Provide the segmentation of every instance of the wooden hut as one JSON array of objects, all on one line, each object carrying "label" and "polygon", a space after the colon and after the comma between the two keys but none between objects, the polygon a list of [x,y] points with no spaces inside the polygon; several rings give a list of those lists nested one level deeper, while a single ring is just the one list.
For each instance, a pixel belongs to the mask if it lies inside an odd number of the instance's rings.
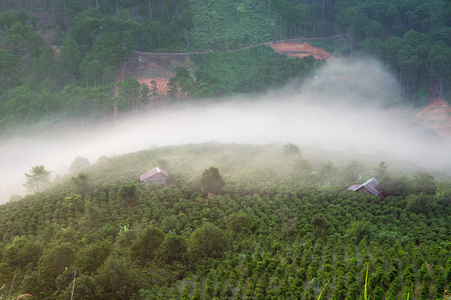
[{"label": "wooden hut", "polygon": [[167,184],[167,180],[169,179],[169,176],[166,170],[164,170],[158,167],[156,167],[150,171],[140,176],[140,181],[143,182],[147,183],[152,187],[154,183],[163,184]]},{"label": "wooden hut", "polygon": [[375,178],[371,178],[364,183],[359,185],[354,185],[350,186],[347,190],[358,192],[362,191],[370,195],[378,196],[382,193],[381,192],[377,187],[379,183]]}]

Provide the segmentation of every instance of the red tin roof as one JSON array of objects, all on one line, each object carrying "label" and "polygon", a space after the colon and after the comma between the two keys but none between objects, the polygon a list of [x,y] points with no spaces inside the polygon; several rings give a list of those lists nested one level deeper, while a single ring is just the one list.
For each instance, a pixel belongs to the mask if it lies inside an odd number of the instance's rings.
[{"label": "red tin roof", "polygon": [[143,181],[160,173],[164,175],[168,178],[169,178],[167,171],[158,167],[156,167],[150,171],[140,176],[140,180]]}]

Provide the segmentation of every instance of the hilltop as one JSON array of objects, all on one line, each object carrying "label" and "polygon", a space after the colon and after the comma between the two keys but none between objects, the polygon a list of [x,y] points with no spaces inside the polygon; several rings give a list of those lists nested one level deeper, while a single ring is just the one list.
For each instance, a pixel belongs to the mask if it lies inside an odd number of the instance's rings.
[{"label": "hilltop", "polygon": [[[316,297],[325,285],[324,299],[333,299],[339,295],[358,298],[363,297],[366,270],[369,266],[368,295],[397,298],[409,293],[414,299],[421,296],[441,298],[449,287],[451,261],[442,258],[450,256],[450,182],[435,181],[431,174],[414,171],[407,176],[370,157],[348,161],[337,155],[338,164],[317,159],[334,155],[314,149],[301,150],[294,144],[257,146],[218,143],[157,148],[109,158],[103,157],[91,165],[73,169],[74,173],[61,178],[46,190],[0,206],[0,255],[1,280],[7,287],[2,291],[4,296],[12,285],[12,296],[29,293],[36,299],[53,299],[69,297],[131,299],[191,299],[221,297],[240,299],[247,297]],[[210,199],[200,185],[202,173],[210,166],[217,166],[226,184],[221,192]],[[378,177],[384,193],[384,198],[344,190],[360,180],[359,174],[365,178]],[[156,166],[166,169],[170,178],[169,186],[150,187],[139,182],[138,177]],[[399,170],[407,168],[399,164]]]}]

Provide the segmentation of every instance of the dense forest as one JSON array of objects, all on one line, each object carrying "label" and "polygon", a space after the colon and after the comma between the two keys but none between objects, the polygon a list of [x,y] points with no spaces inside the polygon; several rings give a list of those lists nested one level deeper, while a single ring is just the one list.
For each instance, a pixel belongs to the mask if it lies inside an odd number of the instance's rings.
[{"label": "dense forest", "polygon": [[[14,196],[8,204],[0,206],[0,280],[5,286],[0,292],[6,298],[29,294],[34,299],[254,299],[317,299],[321,292],[321,299],[361,299],[366,295],[371,299],[447,299],[451,281],[451,183],[443,174],[427,173],[415,166],[397,162],[375,161],[376,157],[364,157],[360,160],[325,161],[317,158],[328,153],[305,154],[294,144],[259,146],[205,144],[158,148],[110,158],[104,156],[92,164],[80,156],[71,163],[71,174],[39,188],[37,192],[22,199]],[[374,176],[378,178],[383,194],[379,197],[345,190],[347,186]],[[166,169],[170,177],[169,185],[150,185],[139,182],[139,176],[157,165]],[[45,166],[36,166],[29,175],[41,174],[40,181],[47,182]],[[38,183],[29,178],[30,188]]]},{"label": "dense forest", "polygon": [[[351,60],[368,56],[378,59],[389,68],[401,87],[399,94],[393,96],[402,104],[422,106],[427,104],[431,84],[435,85],[442,98],[449,99],[451,74],[451,6],[449,1],[442,0],[424,1],[417,0],[401,1],[274,0],[220,1],[89,0],[85,1],[55,0],[2,0],[0,4],[0,127],[2,131],[12,127],[25,129],[36,123],[53,124],[69,120],[111,119],[115,108],[120,112],[147,110],[148,105],[162,98],[167,98],[166,104],[177,102],[182,98],[195,100],[201,98],[218,99],[241,93],[260,93],[275,87],[280,88],[294,78],[301,81],[322,65],[304,59],[281,57],[274,52],[259,49],[257,56],[242,51],[235,54],[221,53],[268,42],[293,38],[310,38],[313,45],[324,47],[336,56]],[[134,78],[121,78],[120,71],[124,62],[134,55],[135,50],[172,53],[176,52],[191,53],[207,51],[205,59],[201,54],[194,54],[191,59],[192,63],[186,71],[180,71],[166,87],[167,93],[152,86],[139,84]],[[217,57],[207,52],[219,52]],[[240,72],[240,63],[245,70]]]}]

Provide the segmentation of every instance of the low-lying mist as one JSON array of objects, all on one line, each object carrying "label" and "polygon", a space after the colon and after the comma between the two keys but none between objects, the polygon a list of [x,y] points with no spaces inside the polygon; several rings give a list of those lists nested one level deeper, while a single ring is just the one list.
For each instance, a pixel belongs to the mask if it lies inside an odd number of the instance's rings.
[{"label": "low-lying mist", "polygon": [[54,176],[66,174],[72,161],[78,156],[85,157],[93,164],[100,156],[133,152],[155,146],[196,143],[213,139],[225,143],[267,144],[276,142],[297,144],[301,147],[314,146],[326,149],[342,149],[364,154],[383,153],[394,159],[405,159],[420,165],[446,172],[451,170],[450,144],[442,140],[436,139],[408,123],[414,112],[406,109],[400,109],[395,105],[396,81],[377,63],[370,61],[340,62],[327,65],[301,86],[297,80],[279,90],[255,97],[237,97],[219,102],[211,102],[183,104],[120,118],[117,124],[101,123],[94,125],[54,129],[33,135],[8,137],[0,140],[0,203],[6,202],[12,194],[24,194],[25,173],[33,166],[43,164]]}]

